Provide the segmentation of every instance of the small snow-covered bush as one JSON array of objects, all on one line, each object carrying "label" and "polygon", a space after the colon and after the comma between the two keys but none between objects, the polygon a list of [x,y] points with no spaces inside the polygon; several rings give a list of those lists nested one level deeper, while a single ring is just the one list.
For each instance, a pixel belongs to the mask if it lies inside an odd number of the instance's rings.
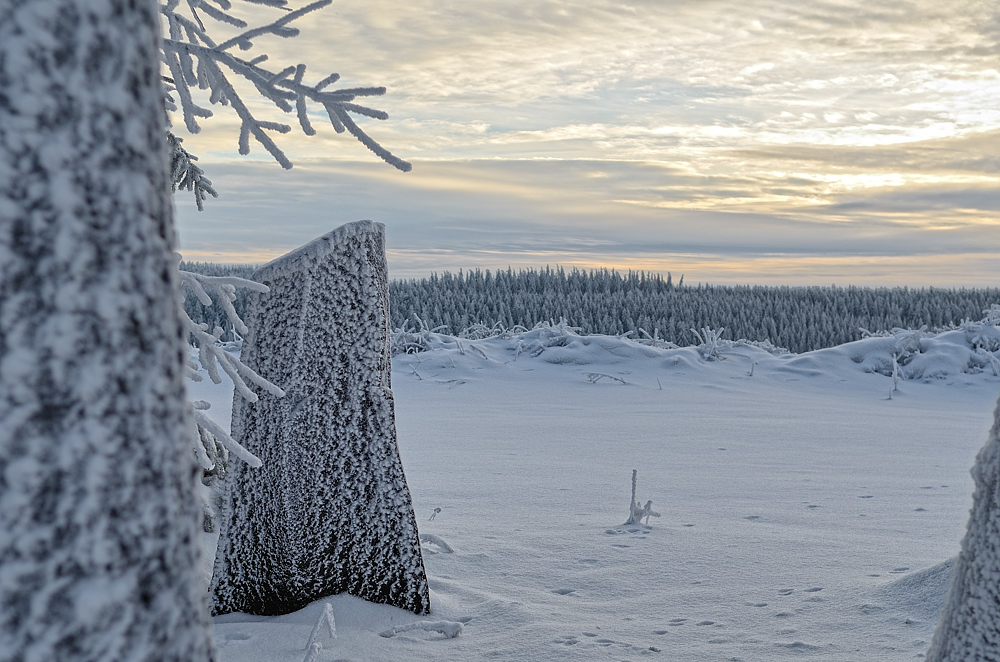
[{"label": "small snow-covered bush", "polygon": [[697,347],[703,359],[710,361],[723,359],[721,352],[724,347],[721,337],[725,330],[725,326],[715,330],[705,326],[700,334],[695,328],[690,330],[698,339],[699,343]]}]

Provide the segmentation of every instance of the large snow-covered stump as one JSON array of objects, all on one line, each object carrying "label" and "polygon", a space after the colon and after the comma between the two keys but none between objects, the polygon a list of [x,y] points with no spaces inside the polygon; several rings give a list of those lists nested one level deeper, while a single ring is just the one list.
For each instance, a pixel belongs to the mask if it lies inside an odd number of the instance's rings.
[{"label": "large snow-covered stump", "polygon": [[264,462],[260,469],[238,464],[231,473],[231,509],[223,521],[212,586],[215,613],[287,614],[321,597],[344,592],[370,601],[394,605],[420,614],[429,611],[429,594],[412,505],[397,449],[390,375],[388,288],[382,224],[360,221],[346,225],[260,268],[253,278],[269,286],[270,292],[252,297],[247,315],[250,332],[243,345],[243,362],[286,391],[284,399],[263,394],[257,403],[234,400],[233,435]]},{"label": "large snow-covered stump", "polygon": [[156,4],[148,0],[0,0],[0,659],[7,661],[140,662],[198,662],[212,659],[207,597],[197,578],[199,509],[184,380],[185,345],[177,301],[178,278],[172,255],[174,233],[167,163]]},{"label": "large snow-covered stump", "polygon": [[942,614],[927,656],[929,662],[1000,662],[1000,401],[994,413],[995,421],[988,440],[979,453],[972,471],[975,487],[969,521]]}]

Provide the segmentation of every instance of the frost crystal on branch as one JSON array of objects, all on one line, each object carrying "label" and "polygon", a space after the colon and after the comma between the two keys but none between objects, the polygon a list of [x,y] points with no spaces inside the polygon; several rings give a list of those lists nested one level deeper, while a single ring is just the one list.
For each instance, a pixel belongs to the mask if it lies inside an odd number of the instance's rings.
[{"label": "frost crystal on branch", "polygon": [[[207,324],[194,322],[180,305],[182,324],[198,346],[200,364],[215,384],[223,383],[219,368],[228,375],[233,382],[236,395],[250,402],[255,402],[259,399],[247,382],[279,398],[284,396],[284,391],[249,368],[234,354],[227,351],[219,342],[223,331],[219,326],[210,332]],[[248,329],[233,307],[238,287],[261,293],[269,292],[267,286],[251,280],[229,276],[209,276],[179,269],[181,281],[204,306],[219,305],[239,333],[247,335]],[[196,402],[193,407],[197,431],[194,444],[196,456],[204,470],[209,471],[215,469],[216,444],[220,444],[230,453],[253,467],[259,467],[262,462],[201,411],[209,407],[208,402],[199,407]],[[203,379],[194,365],[188,365],[188,377],[194,381]]]},{"label": "frost crystal on branch", "polygon": [[[240,120],[239,154],[249,154],[251,136],[284,168],[292,168],[291,163],[268,132],[289,133],[291,125],[261,119],[254,115],[235,87],[236,80],[247,83],[282,112],[295,113],[301,130],[307,135],[315,134],[308,112],[310,104],[323,108],[336,133],[348,132],[380,158],[401,171],[410,171],[411,164],[397,157],[377,143],[354,122],[352,114],[383,120],[389,118],[385,112],[354,103],[360,97],[382,96],[386,91],[384,87],[370,87],[327,89],[340,78],[335,72],[311,84],[306,82],[306,65],[300,63],[275,70],[264,65],[269,59],[265,53],[246,60],[233,51],[252,51],[256,39],[267,34],[287,38],[299,35],[299,29],[290,25],[303,16],[331,4],[333,0],[319,0],[293,11],[287,11],[285,0],[246,0],[255,4],[285,9],[278,20],[254,28],[231,12],[232,3],[228,0],[184,0],[185,11],[181,11],[181,0],[166,0],[160,3],[160,11],[166,22],[166,33],[162,46],[163,61],[170,75],[168,93],[176,92],[177,105],[170,96],[168,105],[179,108],[188,131],[195,134],[201,130],[197,119],[211,117],[213,112],[195,102],[192,89],[206,90],[209,103],[230,107]],[[242,30],[236,36],[217,44],[206,30],[206,18]]]}]

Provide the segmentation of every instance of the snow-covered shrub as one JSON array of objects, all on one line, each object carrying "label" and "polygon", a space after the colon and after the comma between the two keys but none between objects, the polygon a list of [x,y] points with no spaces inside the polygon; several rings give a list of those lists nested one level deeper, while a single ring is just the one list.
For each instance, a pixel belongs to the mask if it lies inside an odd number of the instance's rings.
[{"label": "snow-covered shrub", "polygon": [[271,290],[251,298],[242,360],[266,379],[282,383],[287,394],[283,400],[264,392],[256,402],[234,399],[233,432],[264,464],[257,470],[238,462],[230,472],[232,482],[230,511],[223,521],[212,584],[215,612],[288,613],[326,595],[345,592],[370,601],[390,604],[419,613],[429,611],[429,595],[414,514],[397,447],[390,377],[387,280],[383,225],[366,221],[348,224],[262,267],[254,276]]},{"label": "snow-covered shrub", "polygon": [[635,342],[644,345],[665,349],[675,349],[679,347],[677,344],[660,338],[658,328],[653,329],[655,334],[651,335],[640,327],[638,330],[640,337],[635,339]]},{"label": "snow-covered shrub", "polygon": [[1000,351],[1000,326],[997,325],[1000,320],[993,318],[993,310],[985,311],[988,316],[977,322],[963,321],[960,327],[965,333],[967,341],[973,348],[980,348],[990,352]]},{"label": "snow-covered shrub", "polygon": [[725,327],[715,330],[705,326],[700,334],[696,329],[691,329],[691,333],[695,335],[699,342],[697,347],[703,359],[710,361],[723,359],[721,352],[724,346],[721,336],[725,331]]}]

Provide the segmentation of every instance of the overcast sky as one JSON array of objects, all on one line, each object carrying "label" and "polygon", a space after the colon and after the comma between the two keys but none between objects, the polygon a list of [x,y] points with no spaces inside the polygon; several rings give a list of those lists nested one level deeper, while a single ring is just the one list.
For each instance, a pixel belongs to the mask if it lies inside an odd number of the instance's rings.
[{"label": "overcast sky", "polygon": [[[345,222],[368,218],[385,223],[391,276],[416,277],[447,270],[555,265],[669,271],[689,282],[969,286],[1000,285],[1000,13],[995,2],[931,1],[682,1],[608,2],[596,0],[340,0],[298,22],[303,34],[293,40],[265,39],[256,45],[278,65],[305,62],[316,80],[335,70],[342,86],[385,85],[389,92],[370,104],[389,113],[388,121],[358,120],[380,144],[413,163],[413,172],[401,173],[377,159],[349,136],[337,135],[316,109],[317,136],[287,134],[276,138],[296,167],[285,172],[256,144],[249,158],[236,155],[238,126],[225,108],[203,123],[202,133],[184,138],[222,194],[198,214],[188,193],[177,196],[182,251],[187,259],[232,262],[266,262]],[[272,110],[269,118],[295,124],[294,117]]]}]

